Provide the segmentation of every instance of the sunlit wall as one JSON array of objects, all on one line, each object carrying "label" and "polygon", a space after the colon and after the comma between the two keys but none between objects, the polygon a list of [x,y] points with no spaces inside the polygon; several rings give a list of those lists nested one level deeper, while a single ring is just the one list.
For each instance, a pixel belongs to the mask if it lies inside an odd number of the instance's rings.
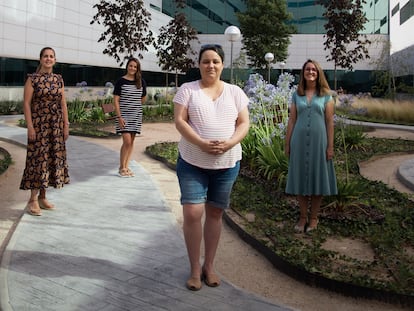
[{"label": "sunlit wall", "polygon": [[[112,67],[119,67],[115,59],[101,53],[105,48],[105,42],[97,43],[98,39],[104,30],[102,26],[96,23],[89,25],[96,11],[93,7],[97,0],[31,0],[27,1],[19,0],[0,1],[0,57],[10,57],[28,59],[38,59],[41,48],[45,46],[52,46],[56,51],[58,61],[76,64]],[[161,13],[156,4],[161,1],[151,1],[151,7],[148,2],[148,9],[152,15],[151,28],[157,29],[168,22],[169,17]],[[148,70],[159,70],[153,49],[146,53],[143,66]]]},{"label": "sunlit wall", "polygon": [[[390,0],[390,46],[392,63],[391,64],[395,75],[400,76],[405,76],[409,75],[413,76],[414,72],[414,38],[413,34],[414,26],[414,0]],[[414,85],[414,78],[413,83]]]}]

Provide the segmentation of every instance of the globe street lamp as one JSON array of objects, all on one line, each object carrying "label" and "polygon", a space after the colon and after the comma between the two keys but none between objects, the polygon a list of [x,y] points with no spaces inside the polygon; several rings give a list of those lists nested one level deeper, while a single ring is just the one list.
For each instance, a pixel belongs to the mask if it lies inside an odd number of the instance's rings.
[{"label": "globe street lamp", "polygon": [[279,63],[281,70],[281,74],[283,74],[284,67],[286,66],[286,63],[282,61],[283,62],[279,62]]},{"label": "globe street lamp", "polygon": [[225,35],[227,40],[231,42],[231,46],[230,63],[230,69],[231,67],[230,73],[231,71],[230,78],[230,82],[233,83],[233,43],[238,40],[240,39],[241,33],[239,28],[235,26],[230,26],[226,28],[224,33]]},{"label": "globe street lamp", "polygon": [[274,59],[274,54],[269,52],[267,54],[266,52],[264,59],[265,57],[265,59],[268,63],[268,82],[270,85],[270,68],[271,68],[270,64]]}]

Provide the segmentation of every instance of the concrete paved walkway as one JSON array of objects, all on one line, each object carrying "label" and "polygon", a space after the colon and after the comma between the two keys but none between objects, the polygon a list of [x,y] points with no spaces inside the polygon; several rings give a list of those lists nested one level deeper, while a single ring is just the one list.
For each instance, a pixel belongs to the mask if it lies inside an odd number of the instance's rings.
[{"label": "concrete paved walkway", "polygon": [[[399,168],[397,172],[397,176],[399,179],[405,186],[414,191],[414,154],[412,159],[408,160],[402,163]],[[369,122],[358,121],[350,120],[344,120],[346,123],[350,124],[366,126],[375,128],[384,129],[388,129],[401,131],[405,131],[414,132],[414,126],[410,126],[391,124],[385,124]]]},{"label": "concrete paved walkway", "polygon": [[[114,164],[118,162],[118,152],[72,136],[68,142],[71,183],[60,190],[51,189],[48,193],[51,199],[58,207],[57,211],[44,212],[43,217],[35,217],[25,214],[19,223],[6,249],[1,263],[0,276],[0,310],[289,310],[285,307],[277,305],[239,289],[225,281],[218,289],[205,286],[198,292],[190,292],[184,286],[188,273],[188,262],[181,231],[162,194],[147,171],[140,165],[134,162],[132,166],[138,178],[128,179],[119,178]],[[23,146],[26,142],[26,129],[4,125],[0,117],[0,138]],[[414,159],[405,162],[400,166],[399,173],[409,188],[414,189]],[[414,131],[413,127],[383,126],[387,128]]]},{"label": "concrete paved walkway", "polygon": [[[225,281],[217,288],[203,287],[199,292],[191,292],[184,287],[188,274],[188,260],[182,234],[161,193],[146,170],[135,161],[131,166],[136,174],[136,178],[120,178],[114,165],[118,160],[118,153],[71,136],[67,143],[71,183],[60,190],[50,189],[47,196],[58,206],[56,211],[43,211],[43,216],[36,217],[25,214],[19,223],[3,255],[0,272],[0,310],[98,310],[102,311],[119,310],[289,310],[240,289]],[[26,144],[26,129],[8,126],[0,123],[0,138],[20,144]]]}]

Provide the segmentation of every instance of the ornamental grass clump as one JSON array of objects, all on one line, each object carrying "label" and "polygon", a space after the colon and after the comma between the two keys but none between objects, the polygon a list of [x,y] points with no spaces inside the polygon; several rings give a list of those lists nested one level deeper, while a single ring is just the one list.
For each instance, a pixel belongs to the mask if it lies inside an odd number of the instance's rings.
[{"label": "ornamental grass clump", "polygon": [[280,75],[276,86],[267,83],[260,74],[252,74],[246,83],[244,90],[249,98],[249,109],[251,125],[248,134],[242,143],[244,160],[247,164],[250,170],[255,172],[267,179],[277,179],[279,187],[283,186],[288,167],[288,159],[284,152],[284,140],[288,119],[288,110],[293,93],[297,88],[291,84],[294,82],[294,77],[288,73]]}]

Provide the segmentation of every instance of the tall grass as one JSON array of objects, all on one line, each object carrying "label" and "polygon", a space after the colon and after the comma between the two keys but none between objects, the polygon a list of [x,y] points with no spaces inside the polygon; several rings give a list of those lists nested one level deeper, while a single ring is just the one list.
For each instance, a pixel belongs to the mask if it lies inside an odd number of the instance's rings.
[{"label": "tall grass", "polygon": [[352,107],[359,110],[363,109],[367,111],[365,116],[371,120],[376,120],[380,122],[408,124],[414,124],[414,101],[394,101],[386,99],[370,98],[364,97],[359,98],[355,98],[352,104]]}]

